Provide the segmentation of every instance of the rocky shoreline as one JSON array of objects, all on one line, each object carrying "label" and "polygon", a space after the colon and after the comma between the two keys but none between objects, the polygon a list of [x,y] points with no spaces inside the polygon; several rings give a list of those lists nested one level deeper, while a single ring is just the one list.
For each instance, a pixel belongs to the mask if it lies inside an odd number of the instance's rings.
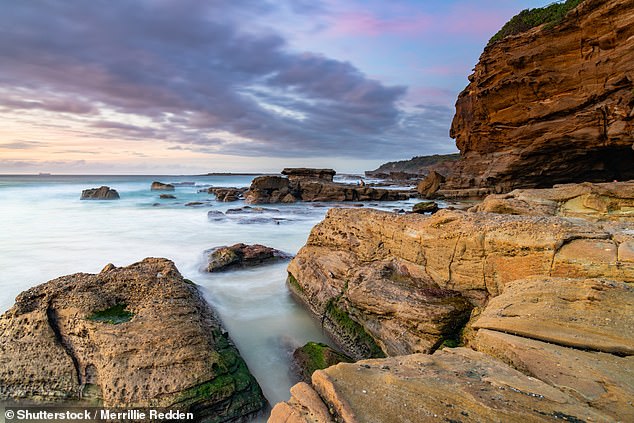
[{"label": "rocky shoreline", "polygon": [[[291,400],[275,406],[269,422],[434,421],[438,419],[452,421],[628,421],[633,418],[634,357],[634,234],[631,183],[569,185],[548,190],[515,191],[504,198],[492,197],[470,211],[442,210],[429,217],[412,214],[399,216],[373,210],[331,209],[325,220],[313,229],[307,243],[290,263],[288,285],[295,296],[311,310],[347,354],[357,358],[373,358],[351,364],[341,364],[313,373],[311,384],[293,387]],[[498,206],[501,201],[513,205],[517,198],[530,198],[520,215],[515,208]],[[603,198],[608,208],[587,199],[596,192],[612,194]],[[497,212],[482,211],[495,199]],[[552,214],[542,206],[558,205]],[[583,206],[573,210],[566,201]],[[383,401],[367,401],[369,396]]]}]

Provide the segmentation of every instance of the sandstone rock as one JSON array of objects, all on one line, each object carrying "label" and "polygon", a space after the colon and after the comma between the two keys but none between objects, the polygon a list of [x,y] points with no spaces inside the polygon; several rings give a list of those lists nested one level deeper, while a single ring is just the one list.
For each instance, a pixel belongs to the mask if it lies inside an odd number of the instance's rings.
[{"label": "sandstone rock", "polygon": [[175,190],[175,189],[174,185],[170,184],[162,183],[163,182],[154,181],[151,185],[151,190],[173,191]]},{"label": "sandstone rock", "polygon": [[414,213],[425,214],[423,213],[428,213],[432,214],[439,210],[438,204],[434,202],[419,202],[413,206],[412,210]]},{"label": "sandstone rock", "polygon": [[208,257],[208,263],[206,269],[209,272],[216,272],[238,267],[249,267],[291,258],[291,256],[278,250],[258,244],[248,245],[241,243],[230,246],[223,246],[214,248],[205,252]]},{"label": "sandstone rock", "polygon": [[311,386],[304,382],[301,382],[290,388],[291,397],[289,401],[279,403],[274,407],[268,420],[271,423],[334,423],[328,409],[319,396]]},{"label": "sandstone rock", "polygon": [[446,339],[455,337],[457,332],[468,319],[471,308],[484,306],[490,297],[498,295],[509,282],[531,276],[558,276],[573,275],[584,278],[598,276],[628,282],[634,281],[634,262],[621,259],[617,251],[628,249],[633,237],[585,221],[543,216],[518,216],[443,210],[429,217],[415,214],[401,215],[373,210],[345,209],[331,209],[323,222],[314,227],[305,245],[289,265],[289,285],[294,294],[317,315],[346,352],[355,358],[381,355],[377,348],[389,355],[407,354],[417,352],[432,352]]},{"label": "sandstone rock", "polygon": [[[274,408],[270,422],[284,421],[279,416],[298,416],[297,422],[311,421],[326,422],[331,420],[345,423],[362,422],[419,422],[434,421],[465,422],[512,422],[599,421],[603,422],[614,421],[609,415],[590,407],[573,396],[541,381],[525,375],[488,355],[464,348],[438,350],[434,355],[418,354],[383,359],[367,360],[351,364],[340,364],[315,372],[312,379],[313,391],[303,385],[294,387],[290,401]],[[325,403],[329,406],[331,413],[330,420],[323,413]],[[303,416],[320,416],[312,421]],[[321,403],[316,399],[315,394],[321,398]]]},{"label": "sandstone rock", "polygon": [[106,186],[102,186],[99,188],[95,188],[83,190],[80,199],[83,200],[115,200],[120,198],[120,197],[117,191]]},{"label": "sandstone rock", "polygon": [[549,278],[537,277],[530,279],[515,281],[505,285],[503,293],[491,299],[479,317],[473,324],[473,329],[489,329],[566,346],[592,351],[599,351],[627,355],[634,355],[634,288],[626,283],[601,279],[589,279]]},{"label": "sandstone rock", "polygon": [[301,347],[296,349],[293,353],[293,362],[300,376],[305,382],[309,382],[314,371],[323,369],[342,362],[352,362],[351,358],[337,351],[326,344],[313,342],[309,342]]},{"label": "sandstone rock", "polygon": [[616,421],[634,421],[634,407],[630,402],[634,395],[634,356],[622,357],[611,354],[584,351],[499,332],[482,329],[478,333],[472,345],[478,350],[500,359],[525,374],[538,379],[609,415]]},{"label": "sandstone rock", "polygon": [[121,269],[108,264],[98,275],[80,273],[59,278],[25,291],[17,297],[15,305],[0,318],[0,400],[85,403],[112,408],[162,407],[193,411],[199,420],[219,421],[236,420],[257,412],[266,404],[258,384],[250,374],[243,360],[194,284],[183,279],[172,262],[166,259],[150,258]]},{"label": "sandstone rock", "polygon": [[451,133],[461,153],[461,159],[455,166],[441,192],[446,195],[474,195],[482,188],[484,194],[507,192],[515,188],[548,187],[558,183],[589,181],[634,180],[634,152],[632,145],[634,102],[634,75],[631,64],[634,45],[634,3],[630,0],[585,0],[555,26],[544,25],[494,43],[485,48],[467,87],[458,97]]},{"label": "sandstone rock", "polygon": [[292,181],[299,179],[318,179],[330,182],[332,182],[336,171],[332,169],[299,168],[284,168],[281,173],[284,175],[288,176],[289,180]]},{"label": "sandstone rock", "polygon": [[578,217],[596,220],[615,220],[634,219],[634,181],[627,182],[615,182],[596,184],[589,183],[558,185],[551,189],[518,189],[507,194],[487,196],[482,203],[470,209],[472,211],[481,211],[497,213],[536,215],[552,215]]},{"label": "sandstone rock", "polygon": [[445,177],[437,172],[432,170],[423,180],[418,183],[417,188],[417,192],[424,198],[434,198],[437,192],[445,181]]}]

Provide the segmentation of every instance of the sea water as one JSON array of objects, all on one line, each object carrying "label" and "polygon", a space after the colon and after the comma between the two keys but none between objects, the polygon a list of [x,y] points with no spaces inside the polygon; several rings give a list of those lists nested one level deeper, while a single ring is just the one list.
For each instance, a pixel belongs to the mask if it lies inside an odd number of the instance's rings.
[{"label": "sea water", "polygon": [[[20,292],[56,277],[79,272],[97,273],[108,263],[125,266],[149,257],[164,257],[174,261],[183,276],[197,283],[208,301],[215,309],[271,404],[289,399],[289,388],[298,380],[290,369],[292,350],[308,341],[332,343],[323,332],[318,322],[293,300],[285,284],[287,262],[249,269],[217,273],[202,272],[205,261],[203,252],[209,248],[237,243],[259,243],[293,254],[305,243],[311,228],[323,218],[331,204],[298,203],[290,205],[266,205],[264,211],[237,213],[207,217],[210,210],[225,211],[246,206],[243,201],[224,203],[215,201],[213,195],[200,191],[211,186],[246,187],[254,176],[229,175],[225,176],[0,176],[0,312],[6,311]],[[112,201],[80,200],[81,190],[103,185],[116,189],[122,198]],[[413,201],[365,205],[390,210],[411,207]],[[177,185],[174,192],[151,191],[150,186],[154,180]],[[159,199],[161,193],[173,194],[177,199]]]}]

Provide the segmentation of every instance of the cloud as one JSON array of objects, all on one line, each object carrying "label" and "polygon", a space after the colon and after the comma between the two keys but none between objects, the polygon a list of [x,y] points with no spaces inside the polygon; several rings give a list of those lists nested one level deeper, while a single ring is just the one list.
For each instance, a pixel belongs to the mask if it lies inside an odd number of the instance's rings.
[{"label": "cloud", "polygon": [[15,142],[4,143],[0,143],[0,149],[21,150],[28,150],[48,145],[46,143],[35,141],[13,141]]},{"label": "cloud", "polygon": [[[80,116],[88,131],[98,137],[164,141],[197,147],[207,152],[255,156],[263,154],[296,157],[333,154],[351,157],[384,157],[385,153],[411,155],[420,151],[422,134],[433,136],[427,142],[448,142],[447,134],[427,130],[436,124],[425,112],[410,116],[398,106],[408,90],[403,86],[388,86],[367,76],[352,64],[321,55],[291,51],[285,39],[257,20],[257,16],[271,13],[280,7],[279,2],[240,0],[230,2],[189,0],[133,1],[34,0],[27,2],[17,2],[0,14],[0,53],[3,63],[0,73],[0,96],[10,99],[0,102],[5,108],[43,110]],[[305,12],[311,8],[310,2],[282,4],[294,13]],[[111,113],[132,118],[124,122],[110,117]],[[150,126],[130,124],[140,120],[153,122]],[[451,118],[442,114],[443,122],[447,128]]]}]

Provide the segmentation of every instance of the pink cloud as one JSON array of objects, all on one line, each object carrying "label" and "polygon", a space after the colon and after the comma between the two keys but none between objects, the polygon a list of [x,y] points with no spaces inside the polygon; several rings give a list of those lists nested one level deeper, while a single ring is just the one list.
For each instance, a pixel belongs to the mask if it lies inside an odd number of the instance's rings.
[{"label": "pink cloud", "polygon": [[355,11],[344,13],[336,16],[329,31],[334,35],[380,36],[386,34],[413,35],[422,33],[429,29],[433,23],[433,19],[429,16],[420,14],[410,17],[402,17],[386,19],[381,18],[366,11]]}]

